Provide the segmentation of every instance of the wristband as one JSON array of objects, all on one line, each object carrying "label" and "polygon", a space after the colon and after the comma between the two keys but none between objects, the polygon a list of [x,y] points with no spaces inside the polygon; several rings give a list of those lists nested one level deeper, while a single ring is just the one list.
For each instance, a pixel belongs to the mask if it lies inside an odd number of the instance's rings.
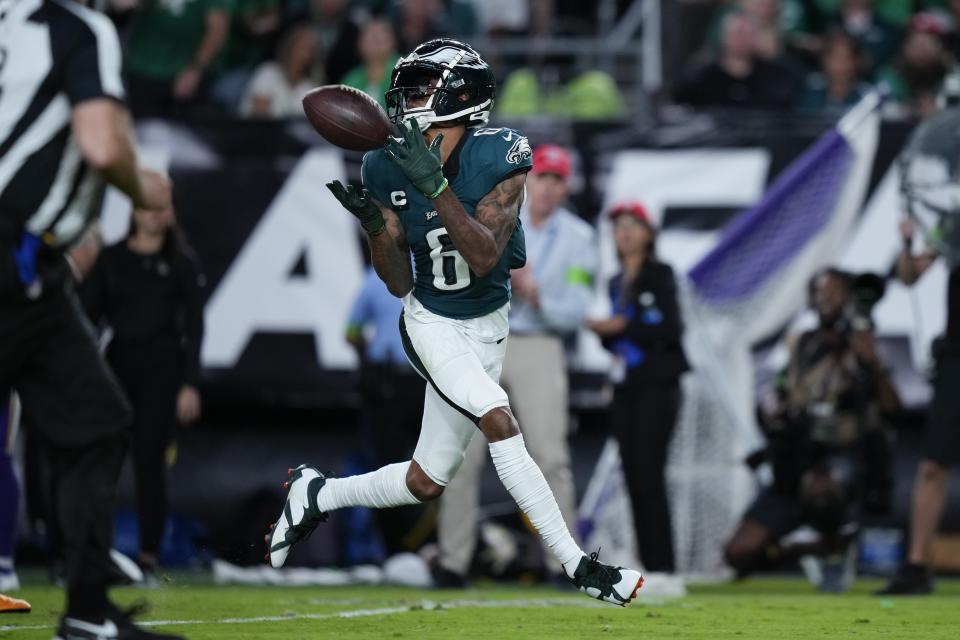
[{"label": "wristband", "polygon": [[444,177],[439,187],[431,194],[425,194],[429,199],[433,200],[437,198],[448,186],[448,180]]}]

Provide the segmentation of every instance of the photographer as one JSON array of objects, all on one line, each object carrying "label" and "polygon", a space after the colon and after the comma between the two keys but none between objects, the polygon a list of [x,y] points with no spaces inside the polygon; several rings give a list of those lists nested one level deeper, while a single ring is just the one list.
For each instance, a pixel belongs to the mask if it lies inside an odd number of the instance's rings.
[{"label": "photographer", "polygon": [[742,575],[802,551],[796,548],[787,549],[780,542],[784,536],[805,523],[819,533],[819,540],[802,550],[827,559],[819,586],[824,591],[841,591],[849,585],[841,560],[854,543],[858,508],[883,512],[888,506],[891,485],[890,462],[883,417],[899,408],[899,399],[877,354],[868,310],[882,295],[882,280],[858,278],[832,268],[817,274],[810,284],[810,301],[819,318],[818,328],[801,334],[792,346],[789,363],[781,375],[776,390],[761,409],[761,421],[768,440],[768,448],[751,456],[751,463],[771,462],[775,482],[761,491],[725,547],[726,561]]}]

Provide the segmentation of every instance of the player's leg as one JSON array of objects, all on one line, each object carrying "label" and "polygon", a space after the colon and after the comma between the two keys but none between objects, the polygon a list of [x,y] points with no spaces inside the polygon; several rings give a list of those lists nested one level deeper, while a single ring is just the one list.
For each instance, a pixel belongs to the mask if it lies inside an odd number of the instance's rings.
[{"label": "player's leg", "polygon": [[639,572],[600,564],[594,554],[588,558],[578,546],[565,524],[555,498],[540,469],[529,455],[504,391],[498,384],[506,348],[506,311],[502,310],[471,322],[461,323],[444,322],[431,314],[420,312],[405,313],[401,333],[413,365],[426,377],[445,401],[478,426],[486,438],[493,462],[502,483],[541,536],[545,545],[563,566],[566,573],[582,591],[594,597],[618,604],[629,604],[643,582]]},{"label": "player's leg", "polygon": [[18,407],[16,396],[4,389],[0,389],[0,591],[12,591],[19,588],[19,581],[14,568],[14,553],[20,492],[16,476],[14,472],[13,450],[18,424]]},{"label": "player's leg", "polygon": [[[466,451],[463,463],[455,476],[447,486],[440,500],[437,518],[437,531],[439,554],[437,562],[439,568],[435,580],[448,586],[456,586],[464,584],[476,546],[478,531],[479,483],[486,461],[486,440],[477,432]],[[471,422],[471,431],[477,431]]]},{"label": "player's leg", "polygon": [[[503,378],[510,392],[511,406],[521,427],[528,450],[540,468],[556,499],[565,523],[570,531],[574,531],[576,524],[575,494],[568,442],[568,407],[566,367],[562,342],[558,338],[547,336],[511,336],[504,362]],[[562,573],[562,567],[552,554],[546,556],[547,569],[552,574]]]},{"label": "player's leg", "polygon": [[444,401],[433,386],[427,385],[424,397],[424,410],[420,436],[412,460],[387,465],[370,473],[342,478],[327,478],[315,468],[305,465],[290,470],[289,492],[281,515],[267,536],[268,562],[278,568],[285,563],[290,548],[326,519],[330,510],[358,506],[381,509],[421,503],[439,497],[462,463],[465,449],[476,432],[474,424]]}]

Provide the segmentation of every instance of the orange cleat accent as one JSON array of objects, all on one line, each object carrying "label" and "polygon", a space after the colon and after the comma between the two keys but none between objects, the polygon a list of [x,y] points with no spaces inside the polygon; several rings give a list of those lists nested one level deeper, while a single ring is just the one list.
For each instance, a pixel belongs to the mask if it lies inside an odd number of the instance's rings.
[{"label": "orange cleat accent", "polygon": [[641,576],[636,585],[630,597],[630,601],[633,601],[637,596],[639,590],[643,587],[644,582],[644,578],[645,577]]},{"label": "orange cleat accent", "polygon": [[32,608],[30,604],[24,600],[14,598],[1,594],[0,595],[0,613],[29,613]]}]

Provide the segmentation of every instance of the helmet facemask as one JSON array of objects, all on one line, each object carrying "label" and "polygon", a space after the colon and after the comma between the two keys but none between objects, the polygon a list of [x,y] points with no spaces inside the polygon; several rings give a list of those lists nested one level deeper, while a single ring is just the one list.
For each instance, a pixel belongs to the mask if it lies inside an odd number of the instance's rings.
[{"label": "helmet facemask", "polygon": [[[414,120],[423,132],[433,124],[446,122],[463,123],[470,127],[486,124],[493,105],[495,85],[487,67],[471,49],[459,44],[462,49],[447,46],[421,55],[415,52],[408,57],[400,60],[395,68],[390,88],[385,95],[388,117],[397,125]],[[478,79],[477,62],[483,65],[485,75]]]}]

